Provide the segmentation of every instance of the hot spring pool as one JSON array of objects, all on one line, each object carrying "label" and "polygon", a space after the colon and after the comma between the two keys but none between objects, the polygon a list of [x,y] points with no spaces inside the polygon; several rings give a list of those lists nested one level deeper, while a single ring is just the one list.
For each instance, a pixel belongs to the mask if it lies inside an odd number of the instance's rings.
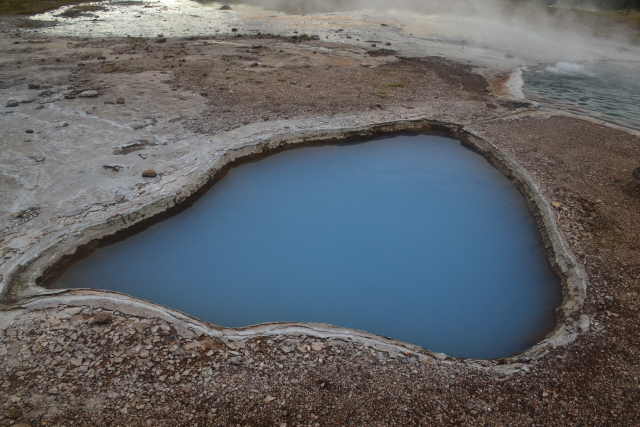
[{"label": "hot spring pool", "polygon": [[363,330],[424,346],[431,350],[461,357],[496,358],[521,352],[541,339],[554,326],[554,311],[562,299],[559,281],[548,265],[534,221],[516,188],[483,158],[449,138],[422,135],[389,137],[368,142],[306,147],[286,151],[235,167],[189,209],[122,241],[101,248],[69,267],[52,286],[59,288],[95,288],[119,291],[175,308],[211,322],[227,326],[240,326],[273,321],[322,322]]},{"label": "hot spring pool", "polygon": [[585,114],[631,128],[640,129],[640,66],[640,62],[612,62],[578,63],[562,62],[550,65],[544,65],[524,70],[523,75],[525,84],[524,89],[528,97],[546,102],[559,104],[565,109],[581,114]]}]

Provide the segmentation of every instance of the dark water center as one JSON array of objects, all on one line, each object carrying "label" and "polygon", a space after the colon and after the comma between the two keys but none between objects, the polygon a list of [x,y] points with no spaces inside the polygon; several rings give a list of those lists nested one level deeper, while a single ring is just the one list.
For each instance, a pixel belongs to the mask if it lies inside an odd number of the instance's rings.
[{"label": "dark water center", "polygon": [[431,350],[461,357],[494,358],[516,354],[540,340],[554,326],[554,309],[560,304],[560,285],[547,263],[534,222],[516,188],[484,159],[451,139],[433,136],[397,136],[360,143],[306,147],[283,152],[236,167],[188,210],[115,244],[101,248],[69,268],[54,285],[58,288],[81,287],[115,290],[181,310],[208,321],[230,327],[277,321],[322,322],[363,330],[424,346]]}]

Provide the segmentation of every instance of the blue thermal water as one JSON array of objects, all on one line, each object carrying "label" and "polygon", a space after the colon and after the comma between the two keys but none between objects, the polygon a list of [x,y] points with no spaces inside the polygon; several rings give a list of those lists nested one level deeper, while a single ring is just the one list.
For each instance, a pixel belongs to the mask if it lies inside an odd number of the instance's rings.
[{"label": "blue thermal water", "polygon": [[479,155],[461,146],[456,140],[434,136],[395,136],[363,143],[316,146],[290,150],[232,168],[229,173],[190,208],[120,242],[99,249],[71,266],[53,285],[58,288],[83,287],[116,290],[190,313],[204,320],[227,326],[240,326],[273,321],[324,322],[367,331],[424,346],[429,349],[460,357],[493,358],[516,354],[535,343],[554,327],[554,310],[562,299],[559,282],[548,266],[534,222],[522,198],[512,184]]},{"label": "blue thermal water", "polygon": [[523,76],[525,83],[524,89],[528,96],[545,101],[562,104],[566,108],[582,114],[586,114],[631,128],[640,129],[640,62],[626,62],[589,63],[583,64],[561,62],[553,65],[536,67],[524,71]]}]

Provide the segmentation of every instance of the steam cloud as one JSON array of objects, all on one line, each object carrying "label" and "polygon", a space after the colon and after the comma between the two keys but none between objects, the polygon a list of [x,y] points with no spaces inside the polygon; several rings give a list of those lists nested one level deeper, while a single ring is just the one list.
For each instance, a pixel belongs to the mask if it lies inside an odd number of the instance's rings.
[{"label": "steam cloud", "polygon": [[421,25],[436,35],[468,43],[475,46],[481,46],[502,50],[536,61],[580,61],[602,59],[630,59],[638,52],[631,53],[630,41],[632,34],[628,29],[616,26],[596,15],[590,16],[561,9],[549,8],[544,0],[338,0],[243,0],[242,3],[294,13],[322,13],[361,10],[374,10],[387,13],[395,19],[416,27]]}]

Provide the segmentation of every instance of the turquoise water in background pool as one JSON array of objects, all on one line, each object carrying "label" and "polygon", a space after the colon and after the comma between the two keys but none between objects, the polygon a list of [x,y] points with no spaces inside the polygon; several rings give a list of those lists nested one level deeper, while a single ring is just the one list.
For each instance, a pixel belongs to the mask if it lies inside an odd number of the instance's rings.
[{"label": "turquoise water in background pool", "polygon": [[235,167],[188,209],[122,241],[99,249],[74,264],[53,285],[57,288],[95,288],[119,291],[175,308],[210,322],[227,326],[240,326],[273,321],[322,322],[363,330],[424,346],[428,349],[460,357],[495,358],[519,353],[538,341],[554,327],[554,311],[562,299],[559,281],[549,269],[535,224],[523,200],[512,184],[484,159],[452,139],[424,135],[389,137],[368,142],[307,147],[290,150]]}]

